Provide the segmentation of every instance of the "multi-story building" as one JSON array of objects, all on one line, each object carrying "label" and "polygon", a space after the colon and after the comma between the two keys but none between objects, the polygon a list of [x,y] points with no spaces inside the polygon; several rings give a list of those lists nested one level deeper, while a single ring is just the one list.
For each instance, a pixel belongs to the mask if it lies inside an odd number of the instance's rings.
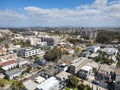
[{"label": "multi-story building", "polygon": [[53,46],[54,44],[54,38],[49,36],[42,36],[38,37],[41,39],[41,42],[47,42],[48,47],[49,46]]},{"label": "multi-story building", "polygon": [[42,52],[41,49],[37,48],[39,49],[35,48],[26,48],[28,49],[23,49],[18,51],[17,55],[21,57],[28,57],[40,54],[43,54],[43,50]]},{"label": "multi-story building", "polygon": [[85,33],[87,38],[90,39],[95,39],[97,36],[97,31],[90,30],[86,30],[86,32]]},{"label": "multi-story building", "polygon": [[81,67],[83,67],[88,61],[88,59],[84,57],[80,57],[82,58],[75,59],[75,60],[71,62],[70,69],[70,73],[75,74],[77,74]]}]

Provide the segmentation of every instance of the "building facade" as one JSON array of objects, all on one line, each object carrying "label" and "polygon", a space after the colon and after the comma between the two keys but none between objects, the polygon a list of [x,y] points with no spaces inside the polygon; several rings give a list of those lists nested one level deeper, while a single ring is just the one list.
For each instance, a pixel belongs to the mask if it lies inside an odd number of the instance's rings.
[{"label": "building facade", "polygon": [[78,72],[82,66],[84,66],[88,61],[88,59],[84,57],[80,57],[82,58],[75,59],[75,60],[71,62],[70,69],[70,73],[74,74],[78,73]]},{"label": "building facade", "polygon": [[11,80],[16,77],[21,75],[22,73],[21,69],[17,68],[15,69],[13,69],[9,71],[5,72],[6,76],[9,80]]},{"label": "building facade", "polygon": [[23,57],[28,57],[40,54],[43,54],[43,52],[41,52],[41,49],[31,48],[27,48],[29,49],[23,49],[18,51],[18,56]]}]

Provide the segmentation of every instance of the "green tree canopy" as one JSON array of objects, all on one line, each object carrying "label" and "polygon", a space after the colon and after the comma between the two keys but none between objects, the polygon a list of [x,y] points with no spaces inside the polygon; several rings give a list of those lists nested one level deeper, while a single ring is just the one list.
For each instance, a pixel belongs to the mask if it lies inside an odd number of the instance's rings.
[{"label": "green tree canopy", "polygon": [[76,88],[78,86],[79,80],[76,76],[72,76],[71,75],[69,84],[71,88]]},{"label": "green tree canopy", "polygon": [[61,59],[62,55],[62,52],[60,48],[56,47],[53,48],[53,49],[46,52],[44,56],[44,58],[48,60],[49,61],[54,61],[60,59]]}]

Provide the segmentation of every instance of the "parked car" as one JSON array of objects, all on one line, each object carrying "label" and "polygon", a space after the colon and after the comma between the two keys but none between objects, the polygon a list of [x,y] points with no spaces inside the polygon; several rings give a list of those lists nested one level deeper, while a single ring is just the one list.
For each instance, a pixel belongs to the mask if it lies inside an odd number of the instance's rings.
[{"label": "parked car", "polygon": [[99,78],[95,78],[93,81],[94,84],[98,85],[101,81]]},{"label": "parked car", "polygon": [[28,78],[24,78],[23,81],[29,80],[28,79]]}]

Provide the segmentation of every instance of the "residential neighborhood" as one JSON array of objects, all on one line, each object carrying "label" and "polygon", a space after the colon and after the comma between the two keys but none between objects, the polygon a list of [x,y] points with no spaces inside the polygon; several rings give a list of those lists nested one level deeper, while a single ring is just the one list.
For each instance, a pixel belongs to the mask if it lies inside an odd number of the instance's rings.
[{"label": "residential neighborhood", "polygon": [[0,90],[120,90],[120,0],[0,0]]},{"label": "residential neighborhood", "polygon": [[[49,32],[45,31],[37,30],[29,30],[28,32],[20,31],[15,32],[14,30],[5,30],[5,29],[1,31],[0,32],[2,36],[1,39],[4,38],[4,39],[0,41],[0,90],[84,90],[81,88],[88,88],[85,90],[119,90],[120,84],[119,85],[120,79],[120,63],[119,65],[120,59],[120,44],[106,44],[98,43],[94,40],[97,38],[97,31],[92,32],[96,34],[96,37],[90,32],[91,36],[87,40],[92,40],[95,42],[91,43],[81,42],[81,39],[86,39],[84,38],[79,38],[73,36],[75,35],[71,35],[68,33],[73,33],[73,31],[69,32],[69,30],[66,30],[67,33],[63,33],[58,31],[59,35],[57,34],[55,30],[49,30]],[[88,35],[88,38],[89,36],[89,30],[86,30],[85,36]],[[78,31],[79,33],[79,28],[75,30]],[[80,31],[81,33],[85,31],[83,30],[84,31]],[[5,32],[7,33],[3,33],[3,31]]]}]

